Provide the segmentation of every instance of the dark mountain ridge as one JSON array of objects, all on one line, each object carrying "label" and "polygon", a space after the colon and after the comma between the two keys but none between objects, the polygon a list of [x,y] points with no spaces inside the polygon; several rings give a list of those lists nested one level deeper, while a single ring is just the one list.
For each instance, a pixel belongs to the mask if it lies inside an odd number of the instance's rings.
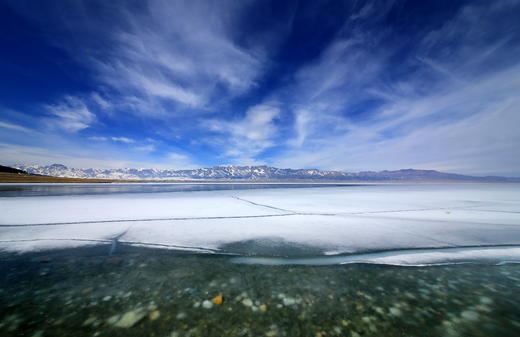
[{"label": "dark mountain ridge", "polygon": [[0,173],[7,173],[24,174],[28,174],[26,171],[10,167],[6,166],[4,166],[0,165]]}]

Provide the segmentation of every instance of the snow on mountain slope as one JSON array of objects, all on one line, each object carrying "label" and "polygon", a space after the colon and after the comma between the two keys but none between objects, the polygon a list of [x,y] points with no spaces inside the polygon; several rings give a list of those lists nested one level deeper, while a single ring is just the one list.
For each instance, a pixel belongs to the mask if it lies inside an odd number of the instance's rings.
[{"label": "snow on mountain slope", "polygon": [[303,180],[356,181],[468,181],[505,182],[520,181],[516,178],[492,177],[478,177],[447,173],[429,170],[402,169],[404,170],[374,172],[370,171],[357,173],[336,171],[324,171],[316,169],[284,169],[266,166],[216,166],[212,167],[186,170],[134,168],[122,168],[118,169],[72,168],[59,164],[44,166],[33,166],[17,165],[16,167],[32,174],[44,175],[60,177],[81,178],[140,180],[167,180],[196,179],[203,180],[243,180],[256,181],[279,180]]}]

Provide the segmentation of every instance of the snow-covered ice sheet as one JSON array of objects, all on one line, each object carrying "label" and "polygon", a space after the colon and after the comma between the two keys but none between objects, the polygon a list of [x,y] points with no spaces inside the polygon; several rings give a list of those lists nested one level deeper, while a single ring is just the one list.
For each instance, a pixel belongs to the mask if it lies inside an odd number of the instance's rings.
[{"label": "snow-covered ice sheet", "polygon": [[462,208],[468,209],[472,208],[514,212],[520,212],[520,184],[427,184],[413,185],[390,184],[386,185],[367,185],[328,187],[299,189],[288,197],[287,193],[272,189],[259,191],[253,190],[236,191],[235,195],[262,204],[273,204],[280,208],[292,210],[298,212],[325,213],[361,213],[399,211],[410,211],[434,209],[451,210]]},{"label": "snow-covered ice sheet", "polygon": [[[520,261],[520,250],[513,247],[520,244],[520,184],[458,184],[454,185],[385,185],[301,188],[153,193],[27,197],[0,197],[0,249],[12,251],[26,251],[116,242],[175,249],[229,253],[245,253],[234,250],[234,243],[249,242],[253,254],[257,248],[264,254],[269,247],[289,246],[308,247],[310,252],[323,254],[364,253],[378,251],[395,251],[420,248],[495,247],[509,245],[514,248],[502,248],[497,255]],[[452,253],[435,254],[422,252],[413,258],[406,254],[406,259],[416,262],[419,257],[425,261],[445,259]],[[474,249],[471,253],[456,251],[461,262],[470,256],[477,256]],[[391,263],[378,256],[377,263]],[[395,253],[391,260],[396,261]]]},{"label": "snow-covered ice sheet", "polygon": [[59,223],[125,220],[143,220],[173,218],[183,218],[239,216],[254,216],[272,214],[282,214],[282,211],[255,206],[230,197],[223,193],[208,191],[207,192],[163,193],[143,193],[96,195],[46,196],[19,198],[0,198],[0,225],[11,225]]}]

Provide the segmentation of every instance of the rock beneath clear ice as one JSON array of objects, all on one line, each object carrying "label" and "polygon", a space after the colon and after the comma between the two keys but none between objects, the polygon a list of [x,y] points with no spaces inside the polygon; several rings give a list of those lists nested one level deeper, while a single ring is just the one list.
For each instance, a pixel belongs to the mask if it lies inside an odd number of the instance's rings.
[{"label": "rock beneath clear ice", "polygon": [[393,307],[392,306],[389,310],[389,311],[392,316],[399,317],[403,314],[402,313],[400,309]]},{"label": "rock beneath clear ice", "polygon": [[296,300],[292,298],[288,297],[287,297],[283,299],[283,304],[286,306],[288,306],[296,304]]},{"label": "rock beneath clear ice", "polygon": [[479,319],[479,315],[477,312],[470,310],[466,310],[461,313],[461,317],[466,320],[471,321],[476,321]]},{"label": "rock beneath clear ice", "polygon": [[245,298],[242,302],[242,304],[248,307],[254,306],[253,305],[253,301],[251,299],[247,298]]},{"label": "rock beneath clear ice", "polygon": [[212,302],[208,300],[204,300],[202,303],[202,307],[206,309],[211,309],[213,307],[213,303]]},{"label": "rock beneath clear ice", "polygon": [[130,311],[122,315],[120,319],[114,324],[113,325],[117,327],[124,328],[129,328],[133,326],[140,321],[146,316],[147,312],[142,308],[137,308],[135,309]]}]

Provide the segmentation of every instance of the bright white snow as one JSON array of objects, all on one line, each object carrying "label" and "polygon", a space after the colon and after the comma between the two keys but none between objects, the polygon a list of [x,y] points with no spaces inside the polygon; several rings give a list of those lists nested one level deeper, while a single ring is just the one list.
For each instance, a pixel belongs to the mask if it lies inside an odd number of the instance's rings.
[{"label": "bright white snow", "polygon": [[[20,252],[54,248],[73,247],[111,242],[117,237],[118,242],[176,249],[219,250],[224,253],[234,253],[228,249],[221,249],[227,244],[250,240],[268,245],[272,242],[284,242],[288,245],[300,245],[319,249],[324,254],[426,248],[482,246],[493,246],[495,250],[485,250],[486,257],[496,255],[520,261],[520,250],[515,248],[495,248],[504,245],[520,245],[520,184],[454,184],[450,185],[385,185],[212,191],[157,193],[142,193],[24,197],[0,197],[0,249]],[[406,253],[403,264],[437,261],[457,253],[463,260],[484,255],[482,248],[468,251]],[[375,259],[377,263],[399,263],[402,253]]]}]

